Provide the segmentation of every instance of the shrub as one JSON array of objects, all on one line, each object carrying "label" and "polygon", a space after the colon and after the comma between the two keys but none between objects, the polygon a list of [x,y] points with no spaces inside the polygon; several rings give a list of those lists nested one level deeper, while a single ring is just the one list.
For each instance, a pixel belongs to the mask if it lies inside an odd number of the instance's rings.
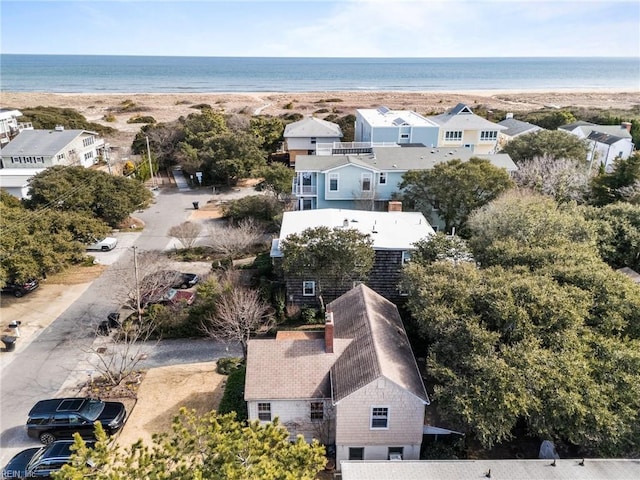
[{"label": "shrub", "polygon": [[283,109],[289,110],[293,109],[293,103],[291,102],[288,103],[283,106]]},{"label": "shrub", "polygon": [[152,116],[143,116],[137,115],[127,120],[128,125],[129,124],[139,123],[150,124],[155,124],[156,122],[155,118]]},{"label": "shrub", "polygon": [[207,109],[212,110],[212,109],[211,105],[204,103],[199,103],[201,104],[196,104],[191,106],[190,108],[196,109],[203,110]]},{"label": "shrub", "polygon": [[116,117],[112,114],[111,113],[104,115],[103,119],[107,122],[114,122],[116,121]]},{"label": "shrub", "polygon": [[293,113],[289,114],[285,114],[281,115],[282,119],[289,122],[293,122],[298,121],[304,118],[303,114],[297,113]]},{"label": "shrub", "polygon": [[307,324],[315,324],[320,323],[321,319],[318,318],[318,311],[316,308],[305,306],[303,306],[301,310],[301,317],[303,321]]},{"label": "shrub", "polygon": [[246,403],[244,400],[244,395],[246,371],[246,367],[242,365],[229,374],[222,399],[219,406],[218,411],[221,414],[236,412],[238,421],[247,420],[248,416]]},{"label": "shrub", "polygon": [[277,216],[284,210],[283,205],[275,198],[271,196],[261,195],[253,195],[231,201],[222,206],[223,215],[233,223],[237,223],[245,219],[251,218],[265,223],[272,224]]},{"label": "shrub", "polygon": [[217,374],[225,375],[229,375],[235,371],[243,365],[243,359],[239,357],[226,357],[218,360],[216,367]]},{"label": "shrub", "polygon": [[329,113],[329,110],[326,108],[322,108],[314,112],[316,114],[320,114]]}]

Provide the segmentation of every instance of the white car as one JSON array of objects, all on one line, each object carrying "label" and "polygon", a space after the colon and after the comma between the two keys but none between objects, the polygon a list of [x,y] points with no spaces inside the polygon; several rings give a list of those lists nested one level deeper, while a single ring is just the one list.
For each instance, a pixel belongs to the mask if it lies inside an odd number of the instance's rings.
[{"label": "white car", "polygon": [[116,247],[117,243],[117,238],[111,237],[107,237],[86,247],[86,249],[90,251],[109,251]]}]

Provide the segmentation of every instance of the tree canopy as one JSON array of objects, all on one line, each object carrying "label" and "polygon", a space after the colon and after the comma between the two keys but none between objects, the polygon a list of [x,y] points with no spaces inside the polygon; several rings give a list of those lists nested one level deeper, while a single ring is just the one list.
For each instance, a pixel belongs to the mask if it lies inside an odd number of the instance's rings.
[{"label": "tree canopy", "polygon": [[600,206],[616,202],[625,201],[633,203],[640,204],[640,152],[636,152],[627,159],[616,159],[611,172],[600,171],[598,175],[592,180],[592,193],[591,204]]},{"label": "tree canopy", "polygon": [[134,211],[143,207],[151,200],[152,194],[138,181],[124,177],[113,176],[105,172],[89,169],[83,167],[55,166],[47,169],[30,179],[29,197],[25,204],[32,209],[50,209],[69,212],[83,212],[95,216],[114,228]]},{"label": "tree canopy", "polygon": [[449,232],[454,227],[458,230],[464,229],[467,218],[472,211],[494,199],[502,192],[512,187],[513,183],[506,170],[494,166],[487,160],[472,157],[467,163],[456,159],[436,165],[433,169],[410,171],[403,175],[403,180],[400,185],[402,192],[402,199],[407,203],[409,208],[422,212],[427,218],[431,218],[431,223],[437,223],[438,216],[445,222],[445,231]]},{"label": "tree canopy", "polygon": [[409,293],[408,304],[419,338],[415,343],[419,355],[427,355],[427,373],[434,385],[436,405],[440,414],[457,428],[474,435],[486,448],[511,438],[517,425],[526,425],[529,434],[554,440],[560,445],[579,447],[584,455],[637,455],[640,450],[640,289],[627,277],[614,271],[599,258],[594,240],[593,225],[580,214],[580,209],[571,205],[560,206],[547,197],[519,192],[509,192],[476,212],[469,220],[469,243],[482,268],[470,262],[433,261],[433,257],[415,256],[404,270],[403,284]]},{"label": "tree canopy", "polygon": [[515,138],[505,145],[503,152],[509,154],[516,164],[531,160],[538,157],[546,157],[554,160],[561,159],[565,159],[586,162],[588,147],[587,142],[565,131],[559,130],[543,130],[522,135]]},{"label": "tree canopy", "polygon": [[588,167],[585,162],[562,158],[556,159],[545,157],[536,157],[530,160],[523,161],[518,165],[518,169],[513,175],[513,179],[520,188],[530,189],[541,194],[549,196],[558,202],[564,202],[575,201],[581,203],[585,201],[590,191],[591,176]]},{"label": "tree canopy", "polygon": [[373,242],[369,235],[354,229],[337,227],[332,229],[323,226],[307,229],[298,234],[292,234],[282,240],[280,246],[283,256],[282,268],[287,275],[298,278],[303,276],[305,280],[312,280],[316,282],[316,291],[323,308],[326,300],[337,298],[351,287],[354,281],[366,281],[374,263],[375,253],[372,246]]},{"label": "tree canopy", "polygon": [[126,449],[115,446],[110,442],[101,426],[96,424],[96,443],[93,449],[89,449],[81,438],[75,433],[75,451],[70,464],[66,465],[52,477],[61,480],[79,480],[85,478],[100,480],[153,479],[172,480],[203,479],[212,480],[312,480],[325,465],[324,448],[316,440],[309,444],[300,436],[292,443],[289,439],[289,433],[277,420],[263,425],[256,421],[245,424],[236,420],[235,413],[220,415],[214,411],[201,415],[183,408],[173,421],[171,433],[155,434],[151,446],[139,441]]},{"label": "tree canopy", "polygon": [[110,229],[101,221],[92,217],[88,212],[62,211],[46,209],[33,211],[26,208],[17,199],[0,189],[0,227],[2,231],[0,238],[0,285],[10,280],[25,281],[31,278],[40,278],[45,274],[56,272],[71,264],[79,263],[86,257],[85,245],[97,238],[105,236]]}]

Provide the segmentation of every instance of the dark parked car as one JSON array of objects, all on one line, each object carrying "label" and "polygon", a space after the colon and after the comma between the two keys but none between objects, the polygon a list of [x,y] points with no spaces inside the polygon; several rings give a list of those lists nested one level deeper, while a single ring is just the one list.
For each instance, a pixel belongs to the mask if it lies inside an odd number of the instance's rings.
[{"label": "dark parked car", "polygon": [[64,398],[44,400],[39,402],[29,411],[27,423],[27,433],[30,437],[39,439],[43,444],[49,444],[60,438],[71,438],[74,432],[78,432],[82,437],[93,438],[94,432],[94,422],[98,420],[109,435],[118,431],[124,423],[126,416],[125,406],[119,402],[107,402],[100,400],[88,398]]},{"label": "dark parked car", "polygon": [[2,293],[10,293],[17,297],[21,297],[25,294],[34,290],[38,288],[39,284],[38,280],[34,279],[30,279],[25,282],[8,282],[2,289]]},{"label": "dark parked car", "polygon": [[176,289],[184,289],[189,288],[197,284],[199,280],[198,275],[193,273],[184,273],[173,270],[163,270],[147,275],[142,282],[143,288],[154,290],[168,287]]},{"label": "dark parked car", "polygon": [[[30,448],[25,450],[14,456],[4,468],[2,474],[2,479],[50,478],[51,474],[60,470],[64,465],[68,463],[72,454],[71,447],[75,442],[72,440],[55,441],[49,445],[38,448]],[[93,447],[94,442],[88,442],[86,446]]]}]

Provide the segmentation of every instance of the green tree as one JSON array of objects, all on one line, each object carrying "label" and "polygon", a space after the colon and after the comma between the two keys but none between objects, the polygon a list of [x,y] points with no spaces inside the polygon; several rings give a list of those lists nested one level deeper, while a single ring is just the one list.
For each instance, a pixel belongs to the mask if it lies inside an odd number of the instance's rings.
[{"label": "green tree", "polygon": [[445,231],[449,232],[454,227],[458,230],[464,229],[467,218],[472,211],[497,197],[501,193],[514,185],[505,169],[493,166],[488,160],[472,158],[467,163],[456,159],[436,165],[433,169],[410,171],[403,175],[403,180],[400,185],[403,201],[407,202],[409,207],[422,212],[436,224],[438,216],[445,222]]},{"label": "green tree", "polygon": [[86,213],[73,211],[69,212],[46,209],[35,211],[26,209],[22,204],[5,192],[0,195],[0,228],[3,232],[0,238],[0,283],[4,284],[8,280],[24,281],[31,278],[40,278],[44,275],[60,271],[72,264],[80,263],[86,258],[85,245],[96,238],[105,236],[110,229],[102,222]]},{"label": "green tree", "polygon": [[455,263],[463,261],[473,261],[473,256],[465,240],[460,237],[447,235],[442,232],[437,232],[436,234],[426,239],[422,239],[415,244],[416,249],[411,256],[413,261],[417,261],[424,264],[432,263],[437,261],[446,260],[451,261]]},{"label": "green tree", "polygon": [[528,122],[532,123],[548,130],[555,130],[559,127],[565,125],[576,122],[576,118],[572,112],[564,110],[554,110],[550,111],[534,112],[524,115],[523,119]]},{"label": "green tree", "polygon": [[147,204],[152,198],[151,193],[139,182],[129,178],[112,176],[105,172],[77,167],[56,166],[47,169],[32,178],[30,182],[29,194],[30,198],[26,203],[29,208],[36,209],[44,208],[72,212],[84,212],[92,215],[115,227],[131,213]]},{"label": "green tree", "polygon": [[559,159],[565,159],[586,162],[588,147],[587,142],[567,132],[560,130],[543,130],[522,135],[512,140],[504,146],[503,152],[509,154],[516,164],[531,160],[538,157],[546,157],[554,160]]},{"label": "green tree", "polygon": [[204,174],[204,180],[205,184],[223,183],[229,185],[233,185],[240,179],[247,178],[266,165],[265,154],[260,148],[259,140],[251,134],[238,132],[234,133],[227,132],[208,137],[200,147],[190,145],[197,149],[197,157],[201,164],[201,168]]},{"label": "green tree", "polygon": [[69,129],[78,129],[94,131],[103,135],[108,135],[116,133],[115,129],[96,123],[87,121],[85,117],[75,110],[70,108],[50,107],[37,106],[32,108],[21,108],[22,117],[19,118],[20,122],[31,122],[36,129],[54,129],[56,126],[61,125]]},{"label": "green tree", "polygon": [[588,207],[583,210],[586,219],[596,222],[597,247],[601,257],[606,262],[614,268],[628,267],[640,273],[640,205],[634,205],[626,203],[613,203],[600,208]]},{"label": "green tree", "polygon": [[592,180],[592,195],[591,204],[599,206],[621,201],[632,201],[640,204],[640,152],[636,152],[627,159],[616,159],[611,172],[600,171],[598,175]]},{"label": "green tree", "polygon": [[260,170],[259,175],[264,178],[264,185],[266,189],[270,191],[279,199],[284,198],[292,193],[292,184],[294,176],[294,170],[280,163],[274,163]]},{"label": "green tree", "polygon": [[221,415],[213,411],[203,415],[183,408],[174,420],[171,433],[156,434],[151,445],[144,445],[141,440],[125,450],[111,445],[100,425],[96,425],[97,442],[93,449],[89,449],[79,435],[75,436],[75,452],[69,465],[65,465],[53,478],[68,480],[91,478],[99,480],[150,479],[183,480],[191,479],[224,480],[312,480],[325,465],[324,448],[316,440],[308,445],[300,435],[294,442],[290,442],[288,431],[276,420],[263,426],[257,421],[246,424],[237,421],[234,413]]},{"label": "green tree", "polygon": [[269,153],[276,152],[283,138],[284,126],[284,123],[281,118],[266,116],[255,116],[251,118],[249,128],[250,132],[257,137],[260,147],[265,151]]},{"label": "green tree", "polygon": [[322,226],[307,229],[298,234],[292,234],[282,240],[280,246],[283,256],[282,268],[288,276],[297,278],[302,277],[306,280],[312,280],[316,282],[316,292],[323,310],[326,300],[336,298],[350,288],[354,281],[366,281],[374,263],[375,253],[372,246],[373,242],[368,234],[364,234],[354,229],[332,228]]}]

